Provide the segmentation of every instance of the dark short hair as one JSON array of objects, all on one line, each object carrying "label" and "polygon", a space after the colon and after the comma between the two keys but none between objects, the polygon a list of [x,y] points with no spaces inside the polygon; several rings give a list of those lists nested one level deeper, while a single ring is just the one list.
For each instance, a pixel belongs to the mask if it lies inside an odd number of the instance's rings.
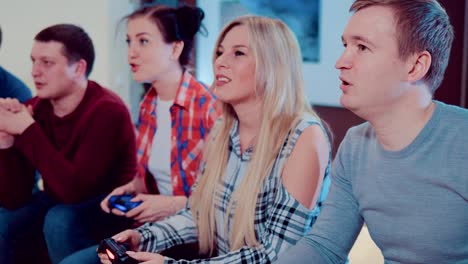
[{"label": "dark short hair", "polygon": [[147,6],[137,10],[123,18],[127,20],[127,21],[138,17],[148,17],[152,22],[156,24],[162,35],[166,43],[170,43],[178,41],[184,41],[184,46],[179,59],[180,65],[184,67],[189,64],[191,57],[191,52],[193,48],[195,35],[200,29],[204,14],[203,10],[197,7],[183,6],[175,8],[162,5],[158,5],[154,6]]},{"label": "dark short hair", "polygon": [[57,24],[44,29],[37,34],[34,39],[40,42],[46,42],[55,41],[63,44],[63,54],[67,59],[69,63],[73,63],[83,59],[85,60],[87,65],[86,72],[87,78],[91,72],[94,63],[95,55],[94,47],[91,39],[87,33],[80,27],[72,24]]},{"label": "dark short hair", "polygon": [[440,86],[449,60],[451,48],[454,36],[453,28],[445,9],[435,0],[355,0],[350,9],[351,12],[355,12],[371,6],[386,6],[393,9],[396,21],[396,25],[398,33],[396,37],[398,42],[400,58],[405,59],[409,56],[415,53],[427,50],[431,54],[432,60],[432,64],[424,80],[428,85],[432,93]]}]

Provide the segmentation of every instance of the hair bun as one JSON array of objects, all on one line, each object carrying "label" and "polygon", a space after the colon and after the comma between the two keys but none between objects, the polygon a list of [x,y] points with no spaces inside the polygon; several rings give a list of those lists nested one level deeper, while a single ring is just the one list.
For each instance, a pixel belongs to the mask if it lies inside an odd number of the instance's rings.
[{"label": "hair bun", "polygon": [[202,9],[197,7],[183,6],[177,8],[176,12],[177,20],[179,27],[180,32],[183,39],[192,39],[199,30],[201,25],[201,22],[204,18],[204,13]]}]

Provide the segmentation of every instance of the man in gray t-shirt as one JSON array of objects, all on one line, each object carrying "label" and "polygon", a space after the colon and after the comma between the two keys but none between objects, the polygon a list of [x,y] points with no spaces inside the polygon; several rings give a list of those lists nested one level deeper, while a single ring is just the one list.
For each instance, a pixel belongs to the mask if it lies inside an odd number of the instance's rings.
[{"label": "man in gray t-shirt", "polygon": [[295,246],[280,257],[277,263],[344,263],[364,223],[367,225],[370,235],[382,252],[386,263],[468,263],[468,110],[435,101],[431,97],[441,82],[448,62],[453,35],[453,30],[445,10],[434,0],[356,0],[351,7],[352,15],[341,39],[345,48],[335,67],[340,70],[341,105],[368,121],[349,130],[340,147],[332,168],[332,184],[329,195],[322,212],[310,233]]}]

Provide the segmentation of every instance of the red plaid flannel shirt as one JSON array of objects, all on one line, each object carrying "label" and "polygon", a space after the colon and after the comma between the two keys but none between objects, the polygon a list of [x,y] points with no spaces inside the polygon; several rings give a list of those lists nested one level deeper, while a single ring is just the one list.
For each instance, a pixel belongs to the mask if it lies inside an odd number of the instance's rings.
[{"label": "red plaid flannel shirt", "polygon": [[[171,137],[171,179],[174,195],[183,195],[188,196],[196,179],[202,151],[205,140],[216,119],[219,117],[220,113],[215,106],[216,100],[213,94],[205,86],[200,83],[189,73],[185,71],[173,104],[170,109],[172,122]],[[140,107],[140,113],[137,126],[138,128],[137,145],[138,149],[138,168],[137,177],[141,177],[145,180],[148,168],[148,161],[150,154],[153,137],[157,128],[156,115],[157,94],[156,90],[153,86],[144,97]],[[154,189],[155,186],[147,186],[148,190]]]}]

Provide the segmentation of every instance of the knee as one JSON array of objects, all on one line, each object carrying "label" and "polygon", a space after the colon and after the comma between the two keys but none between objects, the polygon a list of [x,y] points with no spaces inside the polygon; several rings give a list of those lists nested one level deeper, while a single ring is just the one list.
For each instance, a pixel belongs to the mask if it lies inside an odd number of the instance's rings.
[{"label": "knee", "polygon": [[10,222],[6,219],[2,219],[5,217],[2,215],[0,215],[0,240],[3,241],[8,241],[11,235],[12,234],[11,229],[8,228],[8,226],[11,226],[7,223]]},{"label": "knee", "polygon": [[74,253],[73,254],[68,256],[59,263],[62,264],[80,264],[84,263],[93,264],[97,264],[101,263],[96,251],[97,247],[97,245],[79,251]]},{"label": "knee", "polygon": [[0,239],[3,241],[8,241],[12,239],[15,235],[22,224],[25,224],[20,220],[22,219],[18,219],[18,225],[16,224],[15,219],[15,215],[5,210],[0,209]]},{"label": "knee", "polygon": [[44,220],[44,225],[43,229],[45,235],[53,233],[66,233],[66,229],[70,227],[74,226],[77,219],[76,215],[74,211],[70,206],[66,205],[58,205],[51,208],[47,213]]}]

